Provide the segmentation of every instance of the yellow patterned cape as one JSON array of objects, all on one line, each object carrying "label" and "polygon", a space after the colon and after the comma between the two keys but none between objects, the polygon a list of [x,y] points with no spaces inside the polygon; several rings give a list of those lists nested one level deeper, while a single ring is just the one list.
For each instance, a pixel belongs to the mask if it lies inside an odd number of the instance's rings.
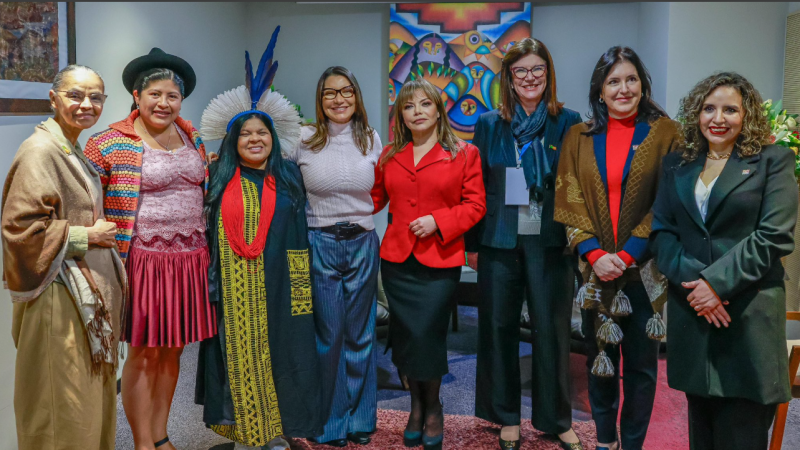
[{"label": "yellow patterned cape", "polygon": [[[220,214],[219,221],[219,240],[222,295],[222,305],[225,321],[228,376],[234,409],[235,425],[211,425],[211,429],[222,436],[248,446],[263,447],[272,439],[283,434],[281,418],[272,370],[272,361],[270,353],[264,263],[263,254],[253,260],[249,260],[234,253],[228,243]],[[260,208],[257,186],[245,178],[241,177],[245,216],[245,239],[249,244],[254,239],[257,231]]]}]

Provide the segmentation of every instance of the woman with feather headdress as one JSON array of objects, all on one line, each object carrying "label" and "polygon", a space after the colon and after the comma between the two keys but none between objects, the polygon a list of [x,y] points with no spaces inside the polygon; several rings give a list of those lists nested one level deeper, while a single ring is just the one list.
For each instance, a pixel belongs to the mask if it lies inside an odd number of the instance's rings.
[{"label": "woman with feather headdress", "polygon": [[305,209],[306,198],[299,168],[282,156],[282,149],[292,149],[300,137],[300,116],[284,96],[270,89],[278,64],[271,59],[279,27],[277,27],[253,77],[249,56],[246,51],[247,84],[219,95],[208,105],[201,119],[201,133],[206,140],[222,139],[218,161],[211,166],[209,191],[205,203],[211,260],[209,271],[209,294],[218,311],[218,335],[201,343],[196,386],[196,403],[204,405],[204,421],[213,431],[236,442],[236,448],[289,449],[288,443],[281,436],[312,437],[322,433],[322,418],[319,407],[320,387],[311,296],[309,250]]}]

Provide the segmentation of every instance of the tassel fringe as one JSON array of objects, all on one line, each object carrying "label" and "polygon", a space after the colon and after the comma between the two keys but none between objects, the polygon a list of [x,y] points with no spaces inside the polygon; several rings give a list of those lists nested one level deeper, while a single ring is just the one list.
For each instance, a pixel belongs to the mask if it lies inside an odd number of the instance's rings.
[{"label": "tassel fringe", "polygon": [[614,376],[615,372],[614,367],[610,359],[606,354],[605,351],[601,351],[596,358],[595,358],[591,372],[594,375],[600,377],[610,377]]},{"label": "tassel fringe", "polygon": [[627,316],[632,313],[632,309],[629,298],[627,296],[621,289],[616,294],[613,300],[611,308],[611,313],[615,316]]},{"label": "tassel fringe", "polygon": [[664,323],[659,313],[655,313],[653,317],[648,320],[646,327],[646,331],[649,338],[655,340],[662,340],[666,335],[666,328]]},{"label": "tassel fringe", "polygon": [[604,322],[600,327],[597,333],[597,338],[601,341],[605,343],[612,344],[619,344],[623,338],[623,334],[621,328],[610,318],[606,318]]},{"label": "tassel fringe", "polygon": [[595,284],[590,280],[581,287],[578,292],[576,298],[576,304],[583,309],[594,309],[600,304],[600,293]]}]

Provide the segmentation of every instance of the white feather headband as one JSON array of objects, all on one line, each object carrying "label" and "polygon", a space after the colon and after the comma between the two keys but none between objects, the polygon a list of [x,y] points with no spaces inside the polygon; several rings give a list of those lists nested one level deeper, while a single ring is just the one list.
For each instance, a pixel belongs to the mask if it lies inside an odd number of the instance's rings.
[{"label": "white feather headband", "polygon": [[283,153],[289,153],[299,144],[301,119],[297,110],[285,97],[276,91],[270,90],[278,65],[277,61],[273,63],[272,58],[275,43],[280,27],[277,27],[274,32],[267,48],[262,56],[256,74],[252,77],[252,68],[248,52],[246,52],[246,84],[224,92],[213,99],[205,109],[201,118],[201,137],[207,141],[223,139],[227,134],[232,123],[240,116],[251,113],[257,113],[266,116],[272,123]]}]

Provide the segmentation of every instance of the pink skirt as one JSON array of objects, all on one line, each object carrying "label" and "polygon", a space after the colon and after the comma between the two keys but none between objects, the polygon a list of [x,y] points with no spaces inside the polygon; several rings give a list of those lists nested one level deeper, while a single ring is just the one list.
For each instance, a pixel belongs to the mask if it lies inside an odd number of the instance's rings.
[{"label": "pink skirt", "polygon": [[[208,283],[209,251],[202,236],[194,235],[190,237],[177,236],[171,241],[141,243],[135,237],[130,248],[126,266],[130,288],[130,298],[122,340],[136,347],[179,347],[217,335],[216,309],[208,301]],[[184,251],[189,243],[189,248],[196,247],[197,242],[203,246],[189,251]]]}]

